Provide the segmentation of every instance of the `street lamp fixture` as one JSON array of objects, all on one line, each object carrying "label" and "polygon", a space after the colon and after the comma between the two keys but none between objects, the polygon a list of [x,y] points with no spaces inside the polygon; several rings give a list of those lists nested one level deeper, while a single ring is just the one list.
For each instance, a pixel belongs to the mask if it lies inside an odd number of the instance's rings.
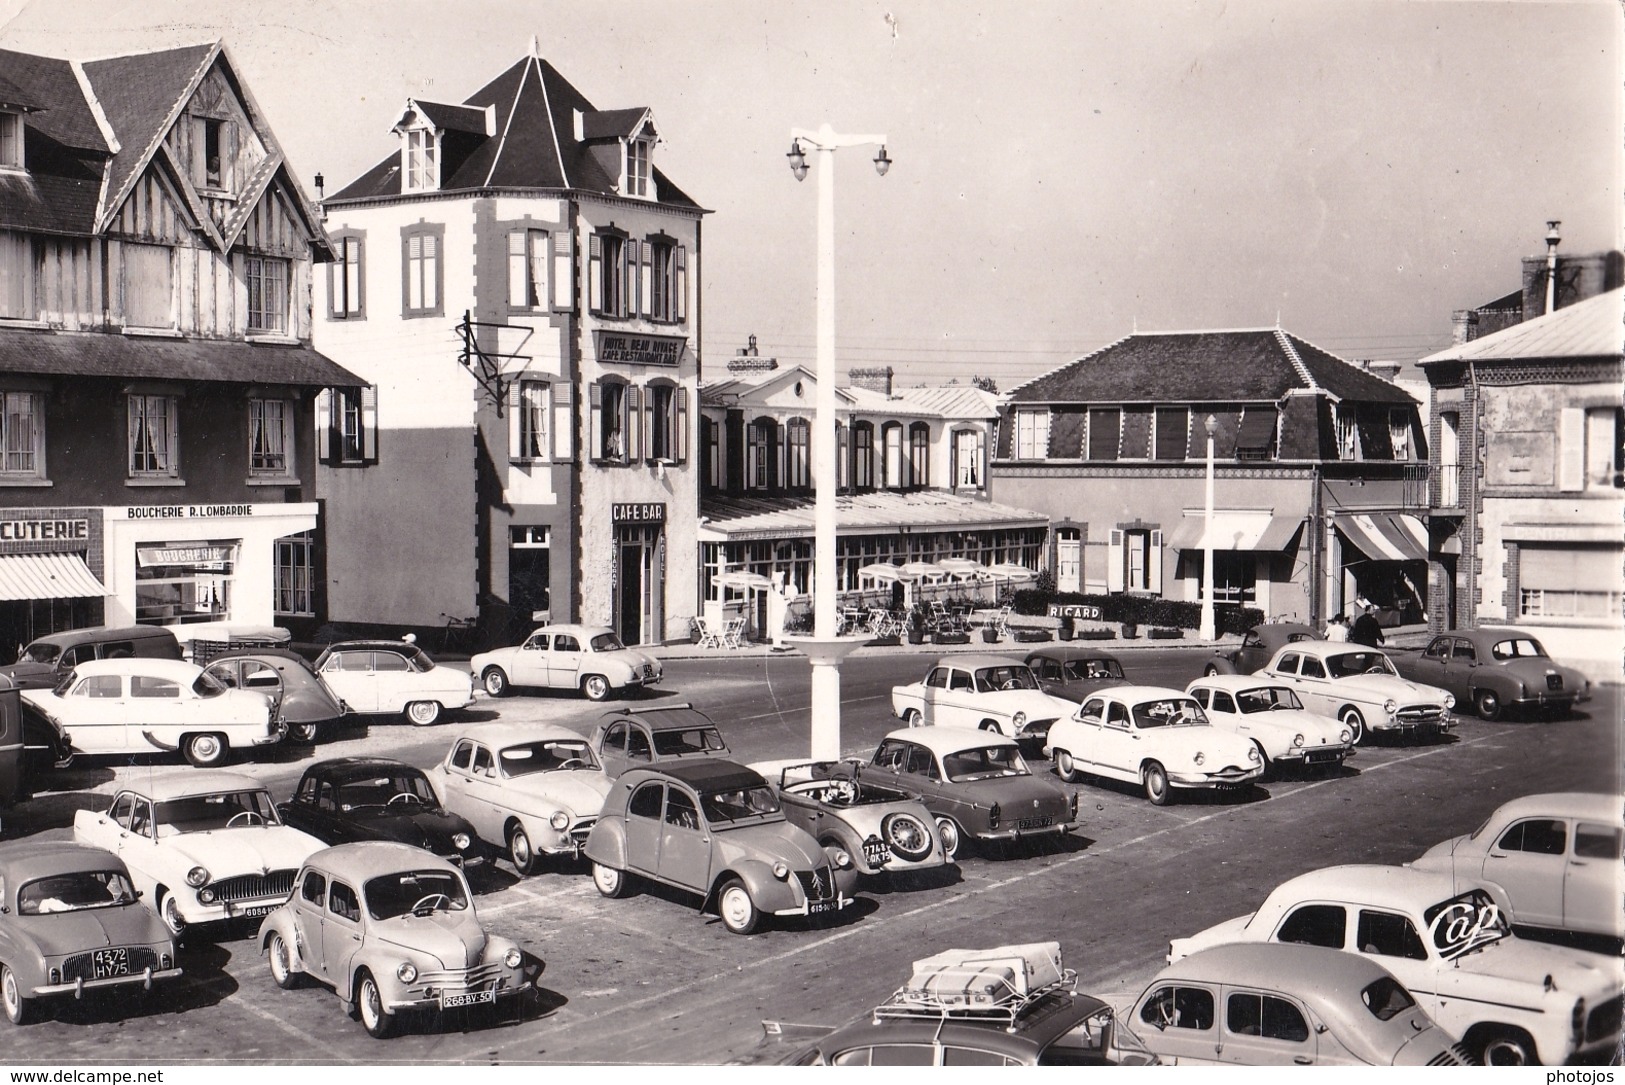
[{"label": "street lamp fixture", "polygon": [[1216,621],[1213,596],[1214,577],[1213,533],[1215,477],[1215,437],[1218,425],[1214,416],[1210,413],[1203,422],[1207,437],[1206,452],[1205,494],[1203,544],[1203,580],[1202,584],[1199,638],[1206,641],[1216,640]]},{"label": "street lamp fixture", "polygon": [[786,155],[791,169],[798,182],[804,180],[808,172],[808,168],[805,155],[802,150],[799,140],[793,139],[790,151]]}]

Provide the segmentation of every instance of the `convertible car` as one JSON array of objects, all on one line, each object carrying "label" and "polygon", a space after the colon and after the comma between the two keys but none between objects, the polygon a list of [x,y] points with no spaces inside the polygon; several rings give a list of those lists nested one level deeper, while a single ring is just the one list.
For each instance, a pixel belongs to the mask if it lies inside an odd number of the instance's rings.
[{"label": "convertible car", "polygon": [[861,780],[857,760],[843,761],[782,761],[754,763],[750,767],[761,774],[776,791],[788,820],[809,832],[827,847],[843,848],[851,855],[859,872],[871,875],[936,868],[947,863],[930,811],[917,799],[900,790],[883,786],[877,779]]}]

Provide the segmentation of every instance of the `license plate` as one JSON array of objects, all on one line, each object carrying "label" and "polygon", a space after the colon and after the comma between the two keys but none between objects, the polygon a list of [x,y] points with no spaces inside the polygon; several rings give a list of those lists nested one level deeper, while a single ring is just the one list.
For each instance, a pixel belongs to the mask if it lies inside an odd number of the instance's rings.
[{"label": "license plate", "polygon": [[807,914],[813,915],[836,911],[838,910],[838,901],[832,900],[825,901],[809,901],[807,908]]},{"label": "license plate", "polygon": [[94,951],[92,958],[92,978],[98,979],[108,977],[128,975],[130,971],[128,950],[124,948],[114,948]]},{"label": "license plate", "polygon": [[864,858],[871,866],[884,865],[890,860],[890,853],[884,844],[864,844]]},{"label": "license plate", "polygon": [[446,1009],[494,1003],[495,999],[495,990],[483,990],[464,993],[441,995],[440,1003],[441,1009]]},{"label": "license plate", "polygon": [[262,905],[243,908],[238,909],[236,914],[243,917],[262,917],[268,915],[278,907],[274,905]]},{"label": "license plate", "polygon": [[1323,763],[1336,761],[1340,755],[1334,751],[1309,752],[1306,757],[1306,763]]}]

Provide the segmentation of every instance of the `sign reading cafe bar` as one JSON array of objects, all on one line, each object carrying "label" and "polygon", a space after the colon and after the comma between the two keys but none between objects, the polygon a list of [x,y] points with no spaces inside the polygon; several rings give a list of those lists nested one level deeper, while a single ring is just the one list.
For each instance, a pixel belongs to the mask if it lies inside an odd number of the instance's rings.
[{"label": "sign reading cafe bar", "polygon": [[666,505],[662,503],[613,503],[612,508],[612,523],[664,523],[666,519]]},{"label": "sign reading cafe bar", "polygon": [[597,331],[597,360],[602,364],[625,363],[676,368],[679,364],[686,341],[684,337],[637,335]]}]

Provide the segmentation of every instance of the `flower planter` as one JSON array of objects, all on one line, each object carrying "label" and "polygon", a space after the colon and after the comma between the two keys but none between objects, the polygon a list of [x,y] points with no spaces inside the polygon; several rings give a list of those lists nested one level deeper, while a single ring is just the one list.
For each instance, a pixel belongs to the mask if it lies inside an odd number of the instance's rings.
[{"label": "flower planter", "polygon": [[1053,639],[1051,631],[1046,629],[1017,629],[1012,631],[1012,639],[1019,643],[1032,643],[1047,642]]},{"label": "flower planter", "polygon": [[922,645],[925,641],[925,633],[921,630],[910,630],[907,635],[908,642],[912,645]]},{"label": "flower planter", "polygon": [[958,632],[937,634],[934,638],[935,642],[940,645],[961,644],[967,644],[971,641],[968,633]]},{"label": "flower planter", "polygon": [[998,642],[998,635],[996,630],[992,628],[982,628],[981,633],[982,639],[985,643],[994,644]]},{"label": "flower planter", "polygon": [[1069,641],[1073,640],[1075,632],[1072,619],[1068,618],[1061,618],[1058,630],[1059,641]]},{"label": "flower planter", "polygon": [[1182,639],[1184,635],[1183,629],[1154,627],[1148,631],[1148,639]]},{"label": "flower planter", "polygon": [[901,642],[899,637],[893,634],[873,638],[866,642],[865,646],[898,646]]},{"label": "flower planter", "polygon": [[1082,629],[1077,631],[1076,636],[1078,640],[1111,640],[1117,638],[1117,632],[1110,629],[1093,628],[1095,629]]},{"label": "flower planter", "polygon": [[1136,639],[1138,636],[1138,628],[1137,623],[1131,622],[1125,622],[1121,624],[1121,632],[1124,639]]}]

